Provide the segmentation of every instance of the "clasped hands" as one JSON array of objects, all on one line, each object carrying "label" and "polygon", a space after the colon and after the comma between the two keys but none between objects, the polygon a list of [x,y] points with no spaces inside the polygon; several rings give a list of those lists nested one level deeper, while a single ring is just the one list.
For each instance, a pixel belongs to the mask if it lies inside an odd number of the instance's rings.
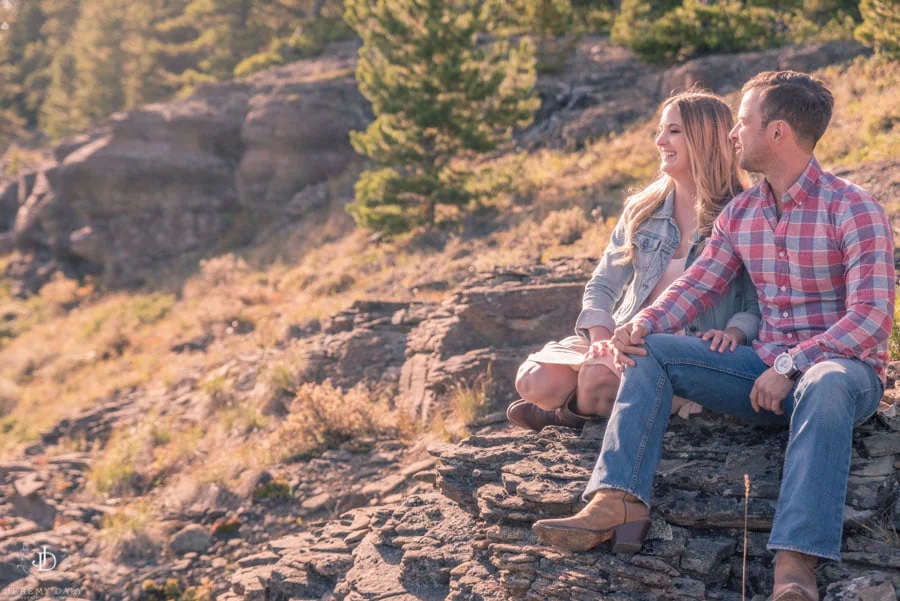
[{"label": "clasped hands", "polygon": [[[609,340],[593,341],[586,355],[590,358],[611,354],[615,368],[620,373],[624,372],[625,368],[635,366],[636,362],[629,355],[646,356],[647,351],[644,345],[644,340],[648,333],[643,324],[630,322],[617,328]],[[758,377],[750,393],[750,399],[753,410],[758,413],[762,409],[770,411],[779,415],[783,414],[782,403],[793,387],[792,381],[769,368]],[[737,346],[745,342],[746,336],[742,331],[736,328],[725,328],[724,330],[712,329],[696,335],[701,339],[710,342],[710,350],[721,352],[736,350]]]}]

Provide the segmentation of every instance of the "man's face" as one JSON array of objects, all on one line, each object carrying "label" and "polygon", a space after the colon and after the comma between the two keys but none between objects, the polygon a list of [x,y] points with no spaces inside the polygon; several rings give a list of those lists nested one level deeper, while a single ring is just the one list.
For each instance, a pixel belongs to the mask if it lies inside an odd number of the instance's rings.
[{"label": "man's face", "polygon": [[762,114],[760,108],[760,102],[761,88],[753,88],[743,95],[738,113],[736,124],[729,134],[729,138],[735,145],[738,161],[741,168],[753,172],[764,172],[770,154],[766,138],[766,128],[762,126]]}]

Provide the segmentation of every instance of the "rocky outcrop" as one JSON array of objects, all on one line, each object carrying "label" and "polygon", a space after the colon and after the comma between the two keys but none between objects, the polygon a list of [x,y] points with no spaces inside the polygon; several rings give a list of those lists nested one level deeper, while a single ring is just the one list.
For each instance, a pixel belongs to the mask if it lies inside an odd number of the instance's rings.
[{"label": "rocky outcrop", "polygon": [[520,270],[498,270],[475,275],[466,281],[410,333],[400,379],[400,397],[398,404],[412,417],[425,423],[461,382],[471,384],[489,375],[493,397],[501,402],[513,398],[516,369],[530,352],[549,341],[570,335],[581,306],[582,293],[593,266],[589,260],[563,260],[547,265],[535,266]]},{"label": "rocky outcrop", "polygon": [[[139,283],[144,271],[185,253],[211,250],[233,229],[248,230],[247,215],[258,221],[272,220],[298,193],[343,171],[355,156],[348,139],[349,130],[363,128],[370,118],[367,104],[357,90],[352,69],[355,62],[355,44],[336,44],[327,58],[296,63],[235,82],[203,86],[190,98],[116,114],[89,132],[63,142],[55,150],[56,163],[19,177],[17,182],[4,188],[0,201],[0,233],[13,193],[20,200],[12,230],[15,246],[27,255],[26,260],[48,263],[48,257],[76,268],[77,273],[96,272],[113,285]],[[9,272],[26,280],[25,289],[39,287],[48,276],[15,264]],[[284,214],[296,219],[295,211]]]},{"label": "rocky outcrop", "polygon": [[[765,548],[779,488],[780,468],[786,437],[785,429],[750,426],[704,412],[687,421],[674,417],[666,436],[664,457],[654,490],[653,529],[639,554],[618,556],[602,548],[568,555],[538,543],[529,527],[538,518],[571,514],[581,506],[580,497],[605,429],[602,424],[592,424],[580,435],[571,430],[548,428],[540,435],[509,430],[474,436],[457,445],[436,445],[430,450],[441,459],[436,471],[423,472],[417,477],[428,482],[435,476],[439,493],[415,492],[396,504],[356,509],[303,533],[270,541],[265,550],[240,560],[229,591],[219,597],[220,601],[330,598],[335,600],[442,599],[449,601],[556,600],[611,598],[623,600],[680,599],[741,599],[742,579],[746,576],[747,598],[770,593],[772,584],[772,553]],[[900,549],[890,532],[899,525],[884,520],[898,504],[899,422],[894,409],[881,413],[856,431],[845,517],[845,533],[842,564],[822,563],[817,572],[824,600],[865,599],[893,600],[900,589]],[[744,473],[751,481],[745,538]]]},{"label": "rocky outcrop", "polygon": [[[770,593],[772,555],[765,547],[779,490],[780,471],[787,434],[785,430],[752,426],[704,413],[687,421],[674,417],[665,438],[663,459],[654,488],[653,528],[641,552],[631,557],[617,556],[603,550],[565,556],[538,544],[529,526],[537,519],[571,514],[581,506],[580,495],[589,476],[605,428],[592,423],[580,437],[562,429],[545,429],[541,435],[514,433],[472,437],[459,445],[436,446],[433,450],[441,459],[437,488],[469,509],[483,524],[489,561],[496,569],[510,599],[584,599],[624,592],[631,598],[739,598],[742,575],[746,573],[749,595]],[[857,430],[845,511],[845,538],[842,564],[822,564],[818,571],[822,587],[874,570],[883,573],[882,582],[900,591],[900,547],[891,542],[891,510],[898,502],[898,468],[900,421],[883,413]],[[744,474],[749,475],[751,484],[747,514],[747,565],[744,573]]]},{"label": "rocky outcrop", "polygon": [[320,382],[329,379],[332,383],[345,389],[350,388],[361,382],[371,385],[384,384],[394,384],[398,381],[400,368],[403,362],[409,332],[425,319],[433,309],[433,305],[422,303],[364,301],[355,303],[347,309],[331,316],[324,324],[321,333],[302,339],[298,345],[300,354],[306,358],[299,375],[302,380]]},{"label": "rocky outcrop", "polygon": [[532,147],[561,147],[579,150],[588,140],[595,140],[610,133],[624,130],[629,124],[652,115],[659,103],[674,92],[686,90],[696,85],[724,94],[739,89],[746,80],[760,71],[786,69],[810,72],[828,65],[841,63],[872,52],[856,42],[838,41],[754,52],[703,57],[666,69],[641,63],[631,52],[613,45],[607,38],[588,37],[578,46],[561,73],[542,76],[538,81],[537,88],[542,102],[534,124],[518,136],[520,143]]}]

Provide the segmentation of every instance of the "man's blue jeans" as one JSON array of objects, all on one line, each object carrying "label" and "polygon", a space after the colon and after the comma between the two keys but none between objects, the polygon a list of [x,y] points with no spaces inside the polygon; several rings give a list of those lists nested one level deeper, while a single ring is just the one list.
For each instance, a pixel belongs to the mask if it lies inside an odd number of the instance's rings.
[{"label": "man's blue jeans", "polygon": [[875,413],[883,393],[883,385],[870,365],[854,359],[825,360],[807,369],[782,404],[783,416],[764,410],[753,412],[749,396],[755,381],[768,367],[749,346],[739,346],[735,351],[722,354],[709,350],[709,343],[694,337],[659,334],[646,337],[647,357],[632,356],[638,364],[625,370],[594,471],[584,494],[585,502],[600,488],[622,489],[650,505],[652,482],[661,457],[663,436],[669,423],[673,394],[692,400],[713,411],[736,416],[755,423],[790,425],[790,434],[785,456],[781,488],[768,548],[791,550],[838,561],[840,556],[844,504],[850,465],[853,427]]}]

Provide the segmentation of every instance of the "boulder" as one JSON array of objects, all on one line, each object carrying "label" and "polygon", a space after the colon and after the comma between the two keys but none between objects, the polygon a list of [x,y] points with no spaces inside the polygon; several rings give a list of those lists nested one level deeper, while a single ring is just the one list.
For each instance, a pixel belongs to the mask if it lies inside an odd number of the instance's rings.
[{"label": "boulder", "polygon": [[236,184],[240,201],[244,207],[259,210],[286,205],[302,188],[319,183],[343,171],[355,154],[349,142],[349,131],[363,129],[372,118],[368,105],[359,92],[353,75],[356,59],[354,43],[337,46],[332,54],[316,61],[304,61],[264,72],[250,80],[254,87],[254,94],[240,134],[245,149],[236,174]]},{"label": "boulder", "polygon": [[409,334],[405,360],[400,375],[400,397],[397,404],[411,417],[424,423],[443,406],[459,385],[477,385],[489,375],[492,398],[508,402],[515,394],[515,379],[517,368],[529,353],[549,341],[561,339],[573,333],[573,327],[581,308],[583,290],[593,268],[593,261],[564,259],[548,265],[536,266],[518,271],[500,270],[479,274],[466,281]]},{"label": "boulder", "polygon": [[212,539],[207,528],[199,524],[190,524],[177,532],[171,538],[169,542],[169,546],[174,553],[181,555],[191,552],[202,553],[206,551],[212,543]]}]

